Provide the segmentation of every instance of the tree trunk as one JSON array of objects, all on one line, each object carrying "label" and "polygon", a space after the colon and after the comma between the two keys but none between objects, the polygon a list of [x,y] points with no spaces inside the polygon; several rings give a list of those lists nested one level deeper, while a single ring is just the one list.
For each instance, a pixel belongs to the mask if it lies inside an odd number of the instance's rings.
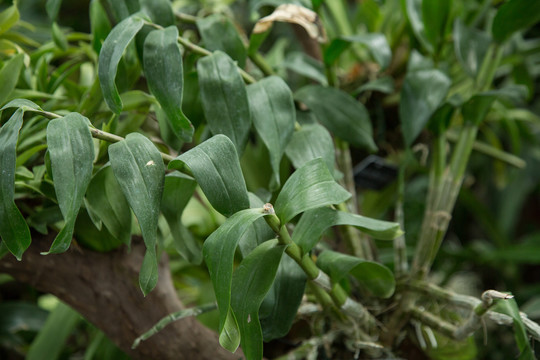
[{"label": "tree trunk", "polygon": [[99,253],[73,246],[66,253],[44,256],[39,253],[49,249],[52,238],[36,236],[20,262],[9,254],[0,260],[0,271],[11,275],[18,281],[32,285],[38,290],[53,294],[69,305],[106,334],[116,345],[134,359],[238,359],[244,357],[240,349],[233,355],[219,346],[216,333],[205,327],[192,317],[183,319],[170,324],[161,331],[140,344],[135,350],[131,349],[132,342],[166,315],[181,310],[183,306],[177,297],[171,281],[167,257],[163,255],[159,267],[159,281],[156,287],[147,297],[143,296],[138,284],[138,275],[145,249],[139,238],[135,238],[130,253],[124,248],[109,253]]}]

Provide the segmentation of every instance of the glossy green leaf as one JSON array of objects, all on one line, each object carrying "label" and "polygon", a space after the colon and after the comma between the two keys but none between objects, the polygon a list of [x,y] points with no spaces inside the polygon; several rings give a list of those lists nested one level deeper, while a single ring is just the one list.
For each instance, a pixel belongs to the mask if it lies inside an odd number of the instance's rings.
[{"label": "glossy green leaf", "polygon": [[231,310],[231,291],[233,272],[234,254],[239,241],[243,234],[250,226],[254,221],[265,215],[260,207],[259,209],[247,209],[237,212],[229,218],[215,231],[205,240],[203,247],[203,255],[208,268],[213,285],[220,313],[219,336],[220,345],[234,353],[240,342],[238,331],[238,326],[235,318]]},{"label": "glossy green leaf", "polygon": [[0,71],[0,104],[3,104],[8,98],[10,94],[14,89],[18,81],[19,77],[23,64],[24,54],[19,54],[4,63],[4,65]]},{"label": "glossy green leaf", "polygon": [[511,0],[502,4],[498,10],[493,21],[491,30],[495,40],[499,42],[503,42],[509,38],[515,32],[529,27],[540,21],[540,2],[527,0]]},{"label": "glossy green leaf", "polygon": [[214,135],[219,134],[223,134],[229,137],[235,146],[238,154],[242,153],[246,143],[251,123],[249,105],[245,86],[236,66],[230,57],[226,54],[220,51],[216,51],[215,53],[199,60],[197,64],[197,68],[202,102],[205,116],[211,131]]},{"label": "glossy green leaf", "polygon": [[131,213],[129,205],[116,179],[110,166],[106,166],[102,168],[93,176],[86,193],[86,204],[89,212],[92,212],[105,226],[112,235],[121,242],[125,244],[130,244],[131,226]]},{"label": "glossy green leaf", "polygon": [[[259,245],[268,240],[275,238],[275,233],[269,226],[264,219],[256,219],[253,223],[244,233],[239,240],[238,247],[243,258],[246,256]],[[254,194],[249,192],[250,208],[262,208],[265,203]]]},{"label": "glossy green leaf", "polygon": [[287,156],[291,161],[294,167],[298,169],[307,162],[316,158],[321,157],[324,161],[331,172],[334,171],[335,165],[335,150],[332,138],[328,131],[322,126],[318,124],[307,124],[309,125],[304,125],[298,130],[294,132],[292,137],[285,150]]},{"label": "glossy green leaf", "polygon": [[395,280],[391,271],[383,265],[376,262],[368,261],[352,256],[328,250],[327,250],[318,255],[317,261],[317,265],[325,272],[329,274],[333,282],[337,283],[349,274],[355,277],[359,284],[374,295],[379,297],[386,298],[390,297],[394,293],[395,287]]},{"label": "glossy green leaf", "polygon": [[57,19],[58,15],[62,2],[62,0],[47,0],[46,5],[46,9],[48,16],[50,20],[54,21]]},{"label": "glossy green leaf", "polygon": [[81,317],[76,311],[63,303],[59,302],[55,309],[49,315],[43,327],[33,341],[26,355],[26,360],[42,360],[45,354],[47,359],[55,359],[59,358],[65,346],[66,341],[75,328]]},{"label": "glossy green leaf", "polygon": [[229,138],[223,135],[217,135],[179,156],[169,163],[169,168],[180,169],[184,166],[184,163],[189,167],[198,183],[214,208],[222,214],[226,216],[230,216],[238,211],[249,207],[249,201],[246,187],[235,148]]},{"label": "glossy green leaf", "polygon": [[531,346],[525,325],[524,325],[520,315],[520,311],[515,299],[511,298],[512,299],[498,300],[493,310],[494,311],[510,316],[513,320],[514,327],[514,336],[520,353],[518,359],[521,360],[532,360],[536,359],[534,352]]},{"label": "glossy green leaf", "polygon": [[158,221],[162,196],[165,170],[160,153],[150,140],[138,133],[131,133],[124,140],[109,146],[109,157],[114,174],[129,204],[138,220],[146,247],[146,251],[140,273],[139,282],[142,292],[146,295],[156,286],[158,278],[158,267],[156,250]]},{"label": "glossy green leaf", "polygon": [[324,54],[324,60],[326,64],[331,65],[335,62],[342,53],[349,48],[351,44],[355,43],[364,45],[369,51],[374,59],[381,67],[383,69],[387,68],[390,63],[392,55],[390,47],[384,35],[377,33],[371,33],[373,34],[368,34],[345,36],[339,37],[333,40]]},{"label": "glossy green leaf", "polygon": [[357,227],[363,232],[375,238],[385,240],[391,240],[402,234],[398,223],[378,220],[359,215],[344,212],[335,210],[328,207],[322,207],[304,213],[296,227],[292,237],[293,241],[299,245],[305,253],[308,253],[316,244],[325,231],[332,226],[343,225],[349,225]]},{"label": "glossy green leaf", "polygon": [[338,89],[313,85],[309,85],[299,90],[295,95],[296,99],[306,104],[313,112],[321,123],[334,134],[354,146],[361,147],[374,152],[377,148],[373,140],[372,127],[368,112],[362,104],[346,93]]},{"label": "glossy green leaf", "polygon": [[15,4],[11,6],[0,12],[0,35],[4,33],[10,29],[11,27],[17,23],[20,17],[20,15],[16,5]]},{"label": "glossy green leaf", "polygon": [[289,178],[283,187],[275,202],[275,210],[277,215],[280,219],[282,224],[284,224],[291,220],[294,216],[302,212],[327,205],[340,203],[349,199],[351,195],[335,181],[322,158],[317,158],[308,162],[294,172]]},{"label": "glossy green leaf", "polygon": [[247,55],[247,51],[242,39],[235,26],[228,18],[221,14],[213,14],[206,17],[197,19],[196,24],[206,48],[211,51],[219,50],[228,54],[233,60],[238,62],[238,65],[242,68],[244,68]]},{"label": "glossy green leaf", "polygon": [[410,72],[408,72],[404,80],[401,92],[401,98],[399,111],[405,142],[408,147],[413,143],[427,123],[432,114],[434,113],[444,99],[452,81],[441,71],[434,69],[427,69]]},{"label": "glossy green leaf", "polygon": [[263,353],[263,338],[261,326],[259,320],[259,309],[263,300],[271,286],[273,282],[282,256],[286,246],[279,244],[278,240],[271,240],[260,245],[244,259],[236,270],[233,276],[231,305],[237,320],[241,337],[241,344],[244,354],[248,360],[257,360],[262,359]]},{"label": "glossy green leaf", "polygon": [[483,62],[491,41],[491,39],[488,33],[472,28],[467,27],[460,19],[456,19],[453,30],[454,48],[455,53],[458,60],[469,76],[475,77],[479,70]]},{"label": "glossy green leaf", "polygon": [[182,140],[186,142],[190,142],[192,138],[194,130],[193,126],[181,110],[183,90],[183,78],[182,55],[177,42],[178,34],[178,29],[174,26],[161,30],[155,30],[149,33],[144,43],[144,69],[149,89],[158,101],[166,114],[170,124],[176,135]]},{"label": "glossy green leaf", "polygon": [[304,272],[296,262],[291,258],[287,256],[281,259],[275,279],[261,306],[259,313],[263,334],[264,341],[269,341],[275,339],[284,337],[290,330],[304,294],[307,278]]},{"label": "glossy green leaf", "polygon": [[111,110],[115,113],[119,114],[122,110],[123,105],[115,81],[119,63],[124,52],[136,34],[140,31],[144,24],[144,20],[136,14],[127,18],[114,27],[103,44],[99,57],[98,73],[101,87],[105,101]]},{"label": "glossy green leaf", "polygon": [[0,220],[0,237],[2,242],[17,259],[21,260],[23,253],[27,249],[31,242],[31,234],[24,218],[14,203],[14,190],[16,155],[16,148],[19,132],[23,123],[23,109],[18,109],[4,125],[0,127],[0,169],[2,169],[2,176],[0,176]]},{"label": "glossy green leaf", "polygon": [[89,126],[89,120],[78,113],[71,113],[62,118],[51,120],[47,127],[47,141],[56,195],[65,223],[52,244],[48,253],[60,253],[66,251],[71,243],[75,223],[79,209],[82,204],[84,195],[91,179],[93,167],[94,153],[94,148]]},{"label": "glossy green leaf", "polygon": [[99,0],[91,0],[89,10],[89,14],[90,24],[92,36],[92,45],[95,52],[99,54],[102,47],[102,44],[105,40],[110,32],[112,28],[106,12],[103,6]]},{"label": "glossy green leaf", "polygon": [[199,243],[182,224],[181,217],[184,209],[188,202],[191,198],[197,185],[194,179],[180,173],[175,172],[166,176],[164,185],[163,196],[161,203],[161,210],[170,228],[173,239],[173,244],[175,248],[181,256],[191,263],[198,264],[202,261],[202,250]]},{"label": "glossy green leaf", "polygon": [[323,64],[318,60],[302,52],[295,51],[288,54],[282,64],[285,68],[298,74],[304,76],[317,82],[324,86],[328,86],[328,81],[325,72]]},{"label": "glossy green leaf", "polygon": [[255,128],[268,150],[270,157],[270,162],[273,170],[275,187],[278,188],[280,184],[280,177],[279,173],[280,163],[286,147],[293,133],[296,120],[296,113],[292,94],[286,83],[280,78],[276,76],[272,76],[261,80],[247,87],[248,97],[253,121]]}]

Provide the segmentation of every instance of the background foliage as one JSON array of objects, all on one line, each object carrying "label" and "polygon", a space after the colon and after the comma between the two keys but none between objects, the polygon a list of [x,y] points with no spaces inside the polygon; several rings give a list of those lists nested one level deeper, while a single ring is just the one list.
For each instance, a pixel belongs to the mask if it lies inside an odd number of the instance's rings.
[{"label": "background foliage", "polygon": [[[221,345],[233,352],[240,344],[247,358],[291,356],[315,358],[389,357],[451,359],[534,357],[533,343],[540,333],[518,312],[518,308],[534,321],[540,318],[537,276],[540,262],[539,201],[540,157],[538,76],[540,72],[539,5],[534,1],[433,1],[429,0],[295,1],[293,7],[278,7],[286,1],[234,1],[144,0],[72,2],[23,0],[1,4],[0,23],[0,168],[0,248],[3,255],[23,258],[33,233],[58,233],[48,253],[61,253],[74,245],[103,252],[129,246],[132,234],[142,234],[147,249],[138,282],[147,295],[157,283],[157,255],[167,252],[178,294],[184,303],[205,310],[199,320],[219,332]],[[104,335],[62,302],[1,277],[0,357],[35,359],[46,352],[53,358],[117,359],[125,356]],[[491,288],[513,293],[515,300],[499,300],[489,313],[504,313],[512,327],[500,327],[488,320],[486,341],[480,331],[465,339],[452,339],[451,332],[472,317],[483,291]],[[465,308],[448,296],[468,295]],[[262,206],[267,202],[274,204],[275,214]]]}]

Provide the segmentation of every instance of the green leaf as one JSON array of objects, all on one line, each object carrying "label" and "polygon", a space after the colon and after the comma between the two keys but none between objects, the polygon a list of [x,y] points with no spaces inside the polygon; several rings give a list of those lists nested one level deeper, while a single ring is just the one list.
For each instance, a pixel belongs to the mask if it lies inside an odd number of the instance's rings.
[{"label": "green leaf", "polygon": [[424,49],[431,53],[433,52],[433,47],[429,41],[426,35],[426,31],[422,11],[422,6],[423,0],[401,0],[406,12],[409,23],[412,29],[414,34]]},{"label": "green leaf", "polygon": [[42,328],[32,343],[26,355],[26,360],[41,360],[45,357],[49,359],[55,359],[59,358],[65,346],[66,341],[75,328],[81,317],[78,313],[60,301],[55,309],[51,312]]},{"label": "green leaf", "polygon": [[263,339],[261,326],[259,320],[259,309],[264,298],[273,283],[280,261],[286,246],[279,244],[278,240],[271,240],[260,245],[244,259],[234,273],[232,284],[232,294],[231,305],[237,320],[241,337],[241,344],[244,354],[248,360],[252,360],[262,359],[263,353]]},{"label": "green leaf", "polygon": [[319,157],[322,157],[331,173],[335,167],[335,150],[332,138],[328,131],[322,126],[318,124],[307,124],[309,125],[304,125],[298,130],[294,132],[292,137],[285,150],[287,156],[291,161],[294,167],[298,169],[299,168],[309,161]]},{"label": "green leaf", "polygon": [[181,219],[182,214],[185,207],[192,196],[197,185],[194,179],[180,173],[175,172],[166,176],[165,181],[161,206],[161,210],[170,227],[174,246],[181,256],[191,263],[198,264],[202,261],[202,251],[198,241],[195,239],[183,225]]},{"label": "green leaf", "polygon": [[206,48],[211,51],[215,51],[219,50],[228,54],[233,60],[238,62],[239,67],[244,68],[246,63],[247,51],[242,39],[231,20],[220,14],[212,14],[212,15],[202,18],[197,19],[196,24]]},{"label": "green leaf", "polygon": [[296,262],[291,258],[287,256],[282,258],[274,281],[261,306],[259,313],[263,334],[264,341],[269,341],[275,339],[284,337],[290,330],[304,294],[307,278],[304,272]]},{"label": "green leaf", "polygon": [[356,43],[361,44],[367,47],[375,61],[384,69],[389,66],[392,56],[390,47],[384,35],[377,33],[370,34],[365,34],[339,37],[333,40],[327,49],[324,54],[324,62],[328,65],[332,65],[345,50],[347,50],[352,43]]},{"label": "green leaf", "polygon": [[0,35],[4,34],[7,31],[14,25],[19,21],[20,15],[16,5],[12,5],[4,10],[5,11],[0,12]]},{"label": "green leaf", "polygon": [[275,202],[275,210],[277,215],[280,219],[282,224],[284,224],[291,220],[294,216],[302,212],[327,205],[336,204],[343,202],[350,198],[350,194],[338,184],[334,180],[325,163],[322,158],[317,158],[306,163],[292,174],[284,185]]},{"label": "green leaf", "polygon": [[102,48],[102,44],[105,40],[110,32],[112,28],[106,12],[103,6],[99,0],[91,0],[89,10],[89,14],[90,24],[92,36],[92,46],[95,52],[99,54]]},{"label": "green leaf", "polygon": [[[113,236],[107,228],[102,226],[101,220],[97,219],[92,219],[90,216],[90,210],[87,208],[81,207],[75,224],[74,235],[77,240],[78,245],[81,245],[86,248],[99,252],[108,252],[116,249],[123,245],[122,241]],[[129,228],[128,230],[128,236],[129,234]],[[97,226],[99,223],[100,227]]]},{"label": "green leaf", "polygon": [[499,42],[503,42],[509,38],[515,32],[529,27],[540,21],[540,2],[527,0],[511,0],[502,4],[498,10],[493,21],[491,30],[495,40]]},{"label": "green leaf", "polygon": [[205,116],[211,131],[214,135],[219,134],[223,134],[229,137],[234,144],[238,154],[242,153],[246,143],[251,123],[249,105],[245,86],[236,66],[229,56],[220,51],[216,51],[215,53],[199,60],[197,64],[197,68],[202,102]]},{"label": "green leaf", "polygon": [[119,114],[122,110],[123,105],[115,82],[118,66],[124,52],[136,34],[140,31],[144,24],[144,20],[136,14],[127,18],[114,27],[103,44],[99,57],[98,73],[102,91],[105,100],[110,109],[115,113]]},{"label": "green leaf", "polygon": [[261,80],[247,87],[248,96],[253,122],[256,130],[267,148],[269,152],[271,165],[273,170],[275,187],[278,188],[280,184],[279,168],[282,156],[294,130],[294,125],[296,121],[296,116],[292,93],[286,83],[279,77],[273,76]]},{"label": "green leaf", "polygon": [[221,135],[217,135],[213,137],[174,159],[169,165],[169,168],[182,169],[184,163],[189,167],[198,183],[214,208],[222,214],[226,216],[230,216],[238,211],[249,207],[249,202],[246,185],[243,177],[235,147],[228,137]]},{"label": "green leaf", "polygon": [[62,3],[62,0],[47,0],[46,5],[46,9],[48,16],[50,20],[55,21],[58,16],[59,11]]},{"label": "green leaf", "polygon": [[160,104],[166,114],[172,129],[179,138],[186,142],[191,142],[194,130],[193,126],[189,120],[183,113],[181,109],[183,90],[183,78],[182,55],[177,42],[178,34],[178,29],[174,26],[161,30],[155,30],[149,33],[144,43],[144,69],[149,88]]},{"label": "green leaf", "polygon": [[453,36],[454,40],[454,50],[458,60],[469,76],[474,77],[476,76],[482,64],[491,42],[491,39],[488,33],[472,28],[467,27],[458,17],[454,24]]},{"label": "green leaf", "polygon": [[354,92],[356,94],[366,91],[378,91],[386,94],[390,94],[395,91],[395,87],[394,80],[389,76],[385,76],[372,81],[366,83],[357,88]]},{"label": "green leaf", "polygon": [[0,104],[3,104],[8,98],[10,94],[14,89],[17,84],[19,77],[20,72],[22,68],[23,64],[24,54],[18,54],[6,62],[0,71]]},{"label": "green leaf", "polygon": [[403,134],[407,147],[412,144],[425,126],[431,116],[436,110],[444,99],[452,81],[441,71],[434,69],[427,69],[410,72],[408,72],[404,80],[401,92],[401,99],[399,108],[399,112],[403,130]]},{"label": "green leaf", "polygon": [[296,51],[289,53],[283,63],[283,66],[287,69],[313,80],[319,83],[324,86],[328,86],[328,81],[325,72],[323,64],[318,60],[302,52]]},{"label": "green leaf", "polygon": [[86,193],[86,203],[88,212],[95,215],[105,226],[116,239],[125,244],[129,244],[131,236],[131,213],[129,205],[119,185],[114,176],[111,166],[104,166],[93,176]]},{"label": "green leaf", "polygon": [[23,109],[18,109],[4,125],[0,129],[0,169],[2,169],[2,174],[0,177],[0,220],[0,236],[2,242],[17,259],[21,260],[23,253],[27,249],[31,242],[31,234],[24,218],[14,203],[14,190],[16,155],[16,148],[19,132],[23,123]]},{"label": "green leaf", "polygon": [[234,332],[238,330],[236,320],[230,308],[231,304],[231,291],[233,271],[234,254],[239,241],[243,234],[250,226],[254,221],[264,216],[262,209],[246,209],[236,213],[229,218],[215,231],[205,240],[203,247],[203,255],[208,268],[213,285],[220,313],[220,325],[219,323],[220,344],[229,351],[234,352],[239,344],[239,335]]},{"label": "green leaf", "polygon": [[394,293],[395,287],[395,280],[391,271],[386,267],[376,262],[368,261],[352,256],[328,250],[327,250],[318,255],[317,261],[317,265],[325,272],[329,274],[333,282],[336,283],[340,281],[350,273],[355,277],[359,284],[374,295],[379,297],[386,298],[390,297]]},{"label": "green leaf", "polygon": [[93,167],[94,153],[94,148],[89,126],[89,120],[78,113],[71,113],[62,118],[51,120],[47,127],[47,141],[56,195],[65,223],[52,244],[48,253],[60,253],[65,251],[69,248],[72,238],[75,223],[79,209],[82,204],[84,195],[91,179]]},{"label": "green leaf", "polygon": [[26,99],[16,99],[9,102],[3,106],[0,110],[1,111],[2,111],[8,108],[20,108],[24,111],[44,111],[38,105],[31,101]]},{"label": "green leaf", "polygon": [[172,3],[168,0],[139,0],[140,5],[142,10],[153,22],[163,26],[169,26],[174,25],[175,19],[172,7]]},{"label": "green leaf", "polygon": [[[268,240],[275,238],[275,233],[266,222],[264,219],[256,219],[253,223],[244,233],[240,239],[238,245],[239,250],[243,257],[247,256],[252,251],[259,245]],[[265,203],[254,194],[249,192],[250,208],[262,208]]]},{"label": "green leaf", "polygon": [[56,22],[53,22],[52,27],[52,34],[53,40],[56,46],[60,49],[64,51],[68,50],[68,43],[67,39],[65,35],[62,31],[61,29]]},{"label": "green leaf", "polygon": [[349,225],[357,227],[363,232],[375,238],[385,240],[391,240],[402,234],[398,223],[378,220],[358,215],[335,210],[327,207],[323,207],[305,212],[298,223],[291,239],[300,246],[304,253],[308,253],[316,244],[324,232],[330,227],[340,225]]},{"label": "green leaf", "polygon": [[156,286],[158,278],[158,269],[156,249],[157,239],[157,228],[163,189],[165,169],[160,153],[150,140],[138,133],[131,133],[124,140],[109,146],[109,155],[112,168],[115,176],[138,220],[146,247],[146,251],[140,273],[139,282],[142,291],[145,296]]},{"label": "green leaf", "polygon": [[426,38],[429,40],[434,49],[440,49],[445,40],[447,27],[450,20],[449,18],[452,6],[452,0],[422,0],[422,16],[425,34]]},{"label": "green leaf", "polygon": [[309,85],[299,90],[295,95],[296,99],[306,104],[313,112],[321,123],[334,134],[351,144],[374,152],[377,148],[373,140],[371,122],[367,111],[363,104],[357,101],[346,93],[338,89],[313,85]]},{"label": "green leaf", "polygon": [[509,316],[513,319],[514,329],[514,336],[520,352],[518,360],[532,360],[536,359],[533,349],[531,347],[528,334],[521,318],[519,309],[515,300],[516,299],[510,298],[512,299],[498,300],[495,306],[492,311],[495,311]]},{"label": "green leaf", "polygon": [[139,0],[107,0],[108,8],[111,9],[113,14],[116,21],[119,22],[125,19],[134,13],[140,10],[140,5]]}]

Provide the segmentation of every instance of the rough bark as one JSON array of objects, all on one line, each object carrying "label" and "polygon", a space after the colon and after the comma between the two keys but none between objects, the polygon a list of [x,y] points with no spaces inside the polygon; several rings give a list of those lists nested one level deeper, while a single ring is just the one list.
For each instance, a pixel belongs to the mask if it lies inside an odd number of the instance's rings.
[{"label": "rough bark", "polygon": [[157,334],[140,344],[137,349],[132,350],[131,346],[134,340],[166,315],[182,309],[182,305],[177,297],[171,281],[167,257],[163,256],[160,263],[158,285],[147,297],[143,296],[138,284],[138,274],[145,250],[140,241],[134,241],[130,252],[124,249],[106,253],[99,253],[73,246],[64,254],[40,256],[40,252],[48,250],[52,239],[40,237],[33,239],[32,244],[19,263],[11,254],[6,256],[0,260],[0,272],[8,273],[18,281],[32,285],[38,290],[53,294],[75,309],[89,321],[99,328],[120,348],[134,359],[238,359],[243,357],[239,349],[234,355],[220,347],[216,333],[203,326],[195,318],[187,318],[170,324]]}]

